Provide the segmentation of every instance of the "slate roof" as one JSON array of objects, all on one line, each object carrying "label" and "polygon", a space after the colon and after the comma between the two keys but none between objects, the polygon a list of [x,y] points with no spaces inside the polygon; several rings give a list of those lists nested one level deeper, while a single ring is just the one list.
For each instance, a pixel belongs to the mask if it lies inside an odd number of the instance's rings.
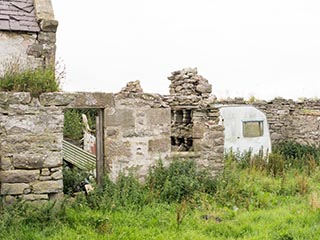
[{"label": "slate roof", "polygon": [[0,0],[0,30],[17,31],[35,32],[39,32],[40,30],[38,23],[37,23],[35,15],[34,2],[33,0]]}]

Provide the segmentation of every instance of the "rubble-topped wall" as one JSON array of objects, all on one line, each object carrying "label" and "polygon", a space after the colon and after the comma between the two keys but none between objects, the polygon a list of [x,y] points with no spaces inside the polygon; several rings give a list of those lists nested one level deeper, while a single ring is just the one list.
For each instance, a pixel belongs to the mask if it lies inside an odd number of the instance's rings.
[{"label": "rubble-topped wall", "polygon": [[154,165],[158,159],[167,160],[170,154],[170,109],[160,95],[143,93],[138,81],[129,83],[128,86],[115,96],[115,106],[110,108],[105,108],[105,141],[106,151],[105,155],[107,164],[111,174],[112,179],[116,178],[120,172],[134,171],[141,178],[145,177],[150,166]]},{"label": "rubble-topped wall", "polygon": [[186,68],[175,72],[167,79],[171,80],[170,91],[171,95],[165,96],[165,100],[171,108],[171,155],[174,157],[192,157],[196,161],[198,165],[206,168],[211,171],[214,176],[223,168],[224,140],[223,128],[219,123],[219,110],[215,105],[215,97],[210,95],[212,90],[211,86],[206,79],[199,75],[196,68]]},{"label": "rubble-topped wall", "polygon": [[272,142],[274,143],[285,140],[294,140],[303,144],[313,144],[320,147],[320,100],[310,100],[306,99],[301,101],[296,101],[279,98],[269,101],[255,101],[251,103],[245,101],[241,98],[221,101],[220,99],[219,103],[224,104],[235,104],[239,105],[246,104],[251,104],[266,114],[269,125],[269,129]]},{"label": "rubble-topped wall", "polygon": [[198,74],[197,68],[184,68],[184,69],[172,72],[172,75],[167,78],[171,81],[170,88],[170,95],[189,96],[194,96],[209,97],[210,93],[212,92],[212,88],[211,84],[209,84],[207,79]]}]

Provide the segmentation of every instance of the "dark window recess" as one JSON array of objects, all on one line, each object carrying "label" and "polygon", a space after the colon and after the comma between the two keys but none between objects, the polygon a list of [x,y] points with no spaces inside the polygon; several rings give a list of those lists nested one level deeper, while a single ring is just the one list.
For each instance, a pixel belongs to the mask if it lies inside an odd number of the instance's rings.
[{"label": "dark window recess", "polygon": [[192,151],[193,149],[193,140],[191,136],[192,136],[192,110],[172,110],[171,113],[171,134],[172,132],[171,141],[172,151]]},{"label": "dark window recess", "polygon": [[183,111],[181,110],[177,111],[174,112],[175,118],[175,122],[176,124],[180,124],[183,123]]},{"label": "dark window recess", "polygon": [[180,152],[185,151],[191,151],[193,146],[193,139],[191,138],[175,137],[171,137],[171,143],[173,152],[174,151]]},{"label": "dark window recess", "polygon": [[192,116],[192,111],[190,110],[184,110],[183,113],[183,122],[187,124],[191,123],[192,122],[192,118],[191,114]]}]

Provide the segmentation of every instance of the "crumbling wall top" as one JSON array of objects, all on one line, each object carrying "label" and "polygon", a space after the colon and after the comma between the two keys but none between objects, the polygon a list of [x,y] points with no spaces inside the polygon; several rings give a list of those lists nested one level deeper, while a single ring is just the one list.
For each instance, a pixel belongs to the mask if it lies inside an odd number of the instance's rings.
[{"label": "crumbling wall top", "polygon": [[203,98],[207,98],[209,97],[211,92],[212,92],[212,86],[213,85],[209,84],[208,80],[203,77],[200,75],[198,75],[198,71],[197,68],[184,68],[184,69],[172,72],[170,77],[169,75],[168,79],[171,81],[170,88],[170,93],[171,95],[182,96],[199,96]]}]

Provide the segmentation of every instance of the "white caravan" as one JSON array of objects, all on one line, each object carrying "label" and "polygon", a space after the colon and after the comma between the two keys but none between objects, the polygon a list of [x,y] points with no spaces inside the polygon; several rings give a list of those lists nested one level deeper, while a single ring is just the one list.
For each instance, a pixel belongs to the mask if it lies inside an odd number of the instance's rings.
[{"label": "white caravan", "polygon": [[271,151],[271,143],[267,119],[264,113],[252,106],[244,105],[219,105],[220,113],[220,124],[224,126],[225,142],[225,150],[230,152],[230,150],[241,153],[246,151],[251,150],[253,154],[257,154],[262,149],[264,154]]}]

